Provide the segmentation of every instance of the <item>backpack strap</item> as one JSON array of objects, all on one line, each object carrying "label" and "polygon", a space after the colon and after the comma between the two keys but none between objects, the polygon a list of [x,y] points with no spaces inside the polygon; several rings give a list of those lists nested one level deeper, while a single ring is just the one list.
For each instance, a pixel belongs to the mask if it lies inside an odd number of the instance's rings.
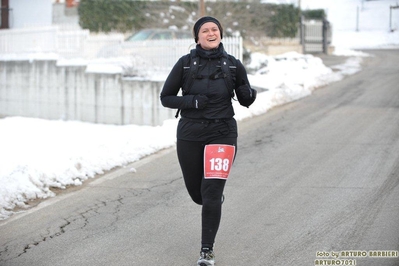
[{"label": "backpack strap", "polygon": [[[234,95],[234,92],[235,86],[233,83],[233,78],[230,69],[236,69],[236,65],[231,65],[230,62],[228,55],[225,51],[223,51],[223,55],[221,59],[221,68],[223,73],[226,86],[233,99]],[[234,59],[235,64],[236,62],[236,60],[233,56],[232,59]]]},{"label": "backpack strap", "polygon": [[197,75],[199,62],[199,58],[196,53],[196,50],[194,49],[193,48],[190,52],[190,59],[187,65],[189,66],[183,66],[184,68],[188,68],[190,72],[189,73],[189,74],[185,83],[183,84],[184,88],[182,88],[183,95],[187,95],[191,88],[193,84],[195,79],[198,78]]},{"label": "backpack strap", "polygon": [[[185,58],[190,60],[188,62],[184,62],[183,65],[183,69],[189,69],[189,73],[187,77],[182,86],[182,94],[186,96],[189,92],[193,84],[195,79],[197,78],[197,74],[199,62],[199,59],[194,48],[190,52],[190,56]],[[178,118],[179,114],[181,110],[179,108],[176,113],[175,117]]]}]

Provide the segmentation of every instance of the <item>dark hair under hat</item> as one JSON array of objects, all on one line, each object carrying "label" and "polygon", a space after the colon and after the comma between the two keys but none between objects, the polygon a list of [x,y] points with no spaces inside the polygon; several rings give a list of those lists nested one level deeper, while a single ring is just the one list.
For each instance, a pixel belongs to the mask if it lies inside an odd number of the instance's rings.
[{"label": "dark hair under hat", "polygon": [[202,25],[208,22],[212,22],[216,24],[218,26],[220,33],[221,38],[223,38],[223,29],[220,23],[216,18],[208,16],[207,16],[200,18],[194,25],[193,29],[193,33],[196,44],[198,40],[198,34],[200,29]]}]

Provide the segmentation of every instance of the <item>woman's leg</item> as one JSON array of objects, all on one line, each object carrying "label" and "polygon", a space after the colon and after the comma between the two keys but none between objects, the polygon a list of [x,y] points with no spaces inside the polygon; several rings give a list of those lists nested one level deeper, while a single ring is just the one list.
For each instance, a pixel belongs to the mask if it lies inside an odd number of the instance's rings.
[{"label": "woman's leg", "polygon": [[177,152],[178,158],[183,175],[184,181],[188,192],[193,201],[198,204],[202,205],[201,185],[203,177],[203,160],[204,146],[203,142],[177,140]]},{"label": "woman's leg", "polygon": [[[203,159],[204,153],[204,142],[199,142],[177,140],[177,150],[178,158],[183,175],[184,181],[189,194],[194,202],[198,204],[203,205],[202,210],[202,248],[213,248],[214,241],[220,224],[222,204],[222,197],[226,181],[219,179],[204,179],[203,175],[204,165]],[[212,141],[208,144],[225,144],[237,146],[237,138],[225,138]]]},{"label": "woman's leg", "polygon": [[224,188],[226,181],[219,179],[204,179],[202,183],[202,198],[203,202],[202,211],[202,239],[201,243],[203,248],[208,248],[212,249],[214,244],[216,235],[220,224],[222,208],[222,197]]},{"label": "woman's leg", "polygon": [[[222,206],[222,197],[226,181],[227,180],[215,179],[203,179],[201,189],[203,206],[202,209],[202,248],[208,248],[212,249],[214,244],[216,235],[219,228],[221,218]],[[237,142],[237,138],[225,138],[223,139],[219,139],[211,142],[208,144],[226,144],[236,146]]]}]

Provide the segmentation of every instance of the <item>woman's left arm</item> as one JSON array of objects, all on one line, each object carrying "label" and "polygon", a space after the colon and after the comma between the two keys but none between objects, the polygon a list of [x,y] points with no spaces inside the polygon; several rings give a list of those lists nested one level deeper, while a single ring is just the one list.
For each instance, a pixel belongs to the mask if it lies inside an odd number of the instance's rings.
[{"label": "woman's left arm", "polygon": [[237,68],[236,75],[236,85],[235,89],[236,89],[242,85],[243,85],[247,84],[250,88],[250,84],[248,79],[246,70],[244,66],[243,65],[240,60],[237,60],[236,70]]},{"label": "woman's left arm", "polygon": [[255,89],[251,88],[248,78],[246,70],[241,61],[237,60],[236,85],[235,90],[239,103],[243,106],[248,107],[254,102],[256,98],[257,92]]}]

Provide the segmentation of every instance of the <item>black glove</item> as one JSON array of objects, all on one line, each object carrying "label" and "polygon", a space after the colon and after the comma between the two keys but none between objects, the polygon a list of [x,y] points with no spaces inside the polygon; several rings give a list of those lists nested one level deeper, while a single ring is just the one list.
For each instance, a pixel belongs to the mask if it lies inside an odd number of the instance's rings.
[{"label": "black glove", "polygon": [[193,108],[198,109],[204,109],[207,105],[209,100],[207,96],[203,95],[200,94],[193,97],[193,103],[192,101],[193,107]]},{"label": "black glove", "polygon": [[239,102],[242,106],[248,107],[254,102],[256,98],[257,92],[255,89],[250,88],[248,84],[244,84],[237,88],[236,91],[237,98]]}]

